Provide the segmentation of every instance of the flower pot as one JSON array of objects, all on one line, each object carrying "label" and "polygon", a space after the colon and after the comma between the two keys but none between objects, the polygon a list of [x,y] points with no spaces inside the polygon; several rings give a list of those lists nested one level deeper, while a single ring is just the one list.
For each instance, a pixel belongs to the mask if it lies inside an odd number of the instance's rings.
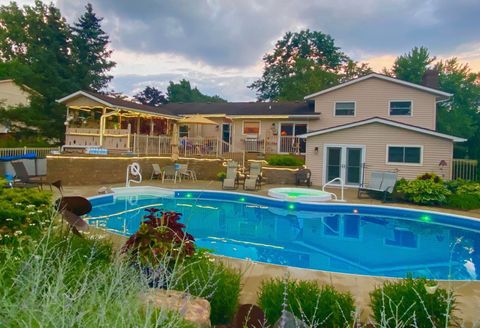
[{"label": "flower pot", "polygon": [[426,283],[425,288],[427,293],[430,294],[434,294],[438,288],[438,284],[434,285],[427,285]]}]

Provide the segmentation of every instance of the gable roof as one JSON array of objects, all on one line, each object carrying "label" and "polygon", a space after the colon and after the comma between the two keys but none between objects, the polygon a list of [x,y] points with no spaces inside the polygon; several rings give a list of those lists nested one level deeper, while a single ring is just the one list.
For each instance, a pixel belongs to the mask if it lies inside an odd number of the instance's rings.
[{"label": "gable roof", "polygon": [[314,104],[303,101],[296,102],[240,102],[218,103],[171,103],[161,106],[176,115],[192,115],[196,114],[207,115],[224,114],[228,116],[243,115],[258,115],[262,116],[275,115],[302,116],[310,116],[315,117],[320,115],[320,113],[315,113]]},{"label": "gable roof", "polygon": [[100,103],[107,106],[117,108],[128,110],[131,110],[144,113],[161,115],[165,116],[169,116],[173,118],[178,119],[179,117],[173,114],[162,106],[157,107],[145,105],[131,101],[113,97],[95,92],[87,91],[80,90],[56,101],[62,103],[75,98],[79,96],[84,96]]},{"label": "gable roof", "polygon": [[394,83],[413,88],[422,91],[433,94],[441,99],[445,99],[452,96],[452,94],[445,92],[432,88],[417,84],[409,82],[394,78],[382,74],[374,73],[369,74],[340,84],[320,91],[306,96],[303,99],[308,100],[341,88],[364,81],[368,79],[375,78]]},{"label": "gable roof", "polygon": [[37,91],[24,84],[18,82],[13,79],[6,79],[4,80],[0,80],[0,83],[13,83],[15,84],[25,91],[31,94],[35,94],[35,95],[43,97],[44,96]]},{"label": "gable roof", "polygon": [[468,140],[466,139],[445,134],[432,130],[420,127],[391,120],[379,117],[374,117],[354,122],[331,127],[309,132],[298,137],[305,138],[337,131],[351,128],[365,125],[374,123],[378,123],[387,125],[425,134],[437,137],[451,140],[454,142],[464,142]]}]

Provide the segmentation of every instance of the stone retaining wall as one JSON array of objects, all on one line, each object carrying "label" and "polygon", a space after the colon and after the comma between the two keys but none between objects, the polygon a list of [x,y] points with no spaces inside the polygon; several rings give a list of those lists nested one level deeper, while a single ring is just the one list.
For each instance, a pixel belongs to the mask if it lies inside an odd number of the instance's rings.
[{"label": "stone retaining wall", "polygon": [[[125,182],[127,166],[135,161],[140,164],[142,175],[144,180],[150,179],[153,170],[151,164],[155,163],[163,167],[167,165],[172,165],[173,161],[168,157],[132,157],[110,156],[101,157],[97,156],[79,155],[72,156],[64,155],[53,156],[47,156],[47,181],[52,181],[61,180],[63,185],[96,185],[118,183]],[[199,180],[216,180],[218,172],[225,170],[222,159],[205,159],[190,158],[186,159],[180,159],[177,163],[188,163],[190,168],[195,171]]]},{"label": "stone retaining wall", "polygon": [[286,167],[274,167],[264,166],[262,172],[263,170],[263,176],[267,179],[266,182],[270,184],[295,184],[295,174],[298,170],[298,168]]}]

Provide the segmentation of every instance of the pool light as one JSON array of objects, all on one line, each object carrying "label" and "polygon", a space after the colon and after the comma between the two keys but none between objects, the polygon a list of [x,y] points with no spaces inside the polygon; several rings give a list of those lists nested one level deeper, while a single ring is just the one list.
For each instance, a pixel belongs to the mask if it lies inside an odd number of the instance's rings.
[{"label": "pool light", "polygon": [[293,204],[288,204],[288,209],[291,210],[295,209],[295,205]]},{"label": "pool light", "polygon": [[354,209],[353,212],[354,214],[358,214],[359,213],[358,209]]},{"label": "pool light", "polygon": [[427,223],[432,221],[432,218],[431,217],[427,215],[424,215],[420,217],[420,220]]},{"label": "pool light", "polygon": [[245,202],[246,201],[245,197],[242,197],[238,200],[241,202]]},{"label": "pool light", "polygon": [[193,196],[193,194],[191,193],[187,193],[186,196],[188,198],[192,198]]}]

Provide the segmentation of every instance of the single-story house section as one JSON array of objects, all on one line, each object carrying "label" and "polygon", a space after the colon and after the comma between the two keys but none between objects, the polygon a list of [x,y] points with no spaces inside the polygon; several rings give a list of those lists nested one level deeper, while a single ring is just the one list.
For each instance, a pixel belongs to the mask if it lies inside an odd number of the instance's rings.
[{"label": "single-story house section", "polygon": [[307,139],[306,160],[306,165],[312,172],[312,180],[315,185],[322,185],[333,179],[338,177],[342,178],[347,186],[357,185],[363,181],[368,181],[371,171],[383,171],[398,172],[399,178],[413,179],[425,172],[433,172],[447,179],[451,178],[453,143],[466,141],[463,139],[444,134],[428,129],[378,117],[368,119],[313,131],[300,136]]}]

